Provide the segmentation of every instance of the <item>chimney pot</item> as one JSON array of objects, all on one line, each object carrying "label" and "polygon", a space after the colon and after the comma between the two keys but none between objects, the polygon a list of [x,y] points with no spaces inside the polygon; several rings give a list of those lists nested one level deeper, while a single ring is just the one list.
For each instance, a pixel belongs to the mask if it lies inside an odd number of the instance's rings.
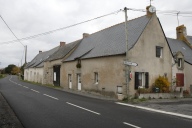
[{"label": "chimney pot", "polygon": [[60,42],[60,47],[64,46],[66,43],[67,42]]},{"label": "chimney pot", "polygon": [[150,5],[146,7],[146,15],[147,17],[151,17],[155,12],[156,14],[156,10],[154,6]]},{"label": "chimney pot", "polygon": [[187,38],[187,31],[185,26],[183,25],[181,25],[177,27],[176,30],[177,40],[180,40],[184,42],[190,47],[192,48],[192,47],[188,39]]},{"label": "chimney pot", "polygon": [[177,27],[176,30],[177,38],[178,40],[182,40],[183,42],[184,37],[185,39],[187,35],[186,28],[184,25],[181,25]]},{"label": "chimney pot", "polygon": [[42,53],[41,49],[40,51],[39,49],[39,53]]},{"label": "chimney pot", "polygon": [[83,38],[85,38],[89,36],[89,34],[87,33],[83,33]]}]

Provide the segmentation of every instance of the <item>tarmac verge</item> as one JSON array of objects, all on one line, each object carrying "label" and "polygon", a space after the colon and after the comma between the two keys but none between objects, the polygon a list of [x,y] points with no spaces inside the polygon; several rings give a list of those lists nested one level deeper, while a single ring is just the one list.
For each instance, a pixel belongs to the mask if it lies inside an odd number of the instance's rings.
[{"label": "tarmac verge", "polygon": [[23,126],[13,111],[5,99],[1,93],[0,91],[0,128],[24,128]]}]

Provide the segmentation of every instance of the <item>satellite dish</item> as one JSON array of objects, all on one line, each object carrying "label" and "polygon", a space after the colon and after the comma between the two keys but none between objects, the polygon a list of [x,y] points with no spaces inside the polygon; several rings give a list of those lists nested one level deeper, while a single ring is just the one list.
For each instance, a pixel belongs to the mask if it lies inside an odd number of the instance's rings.
[{"label": "satellite dish", "polygon": [[150,6],[149,11],[149,12],[153,13],[156,12],[156,8],[154,6]]}]

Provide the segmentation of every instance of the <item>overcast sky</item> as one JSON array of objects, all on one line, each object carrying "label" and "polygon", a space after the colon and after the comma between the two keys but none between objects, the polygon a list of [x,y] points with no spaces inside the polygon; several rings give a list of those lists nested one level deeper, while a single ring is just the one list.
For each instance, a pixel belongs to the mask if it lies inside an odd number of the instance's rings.
[{"label": "overcast sky", "polygon": [[[150,4],[150,0],[0,0],[0,14],[18,38],[22,38],[42,33],[75,24],[84,21],[123,9],[124,7],[138,9],[144,9]],[[50,34],[42,36],[28,40],[6,44],[1,44],[5,42],[11,41],[16,39],[7,27],[4,22],[0,18],[0,68],[6,67],[10,64],[21,65],[21,59],[24,64],[24,46],[21,44],[27,45],[28,50],[27,55],[27,62],[31,61],[34,57],[38,54],[39,50],[45,51],[55,47],[59,45],[60,41],[68,43],[82,38],[82,33],[93,33],[122,22],[125,20],[123,11],[86,23]],[[191,9],[192,1],[190,0],[153,0],[152,5],[156,7],[157,10],[166,12],[171,11],[181,11],[181,14],[179,14],[179,23],[180,25],[184,24],[187,28],[187,34],[192,36],[192,7]],[[175,38],[175,29],[178,25],[177,17],[176,14],[168,15],[162,12],[157,14],[167,37]],[[131,11],[130,9],[128,12],[128,20],[139,17],[140,16],[145,15],[145,12]]]}]

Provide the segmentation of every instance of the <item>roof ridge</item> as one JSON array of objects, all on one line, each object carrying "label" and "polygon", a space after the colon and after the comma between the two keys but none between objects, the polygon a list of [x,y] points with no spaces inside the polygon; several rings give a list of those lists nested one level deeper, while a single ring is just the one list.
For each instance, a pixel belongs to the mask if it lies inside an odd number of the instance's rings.
[{"label": "roof ridge", "polygon": [[[125,23],[125,21],[120,23],[119,23],[108,27],[93,33],[89,34],[88,38],[91,34],[92,35],[105,30],[119,25]],[[128,22],[138,19],[147,15],[144,15],[139,17],[126,21]]]}]

